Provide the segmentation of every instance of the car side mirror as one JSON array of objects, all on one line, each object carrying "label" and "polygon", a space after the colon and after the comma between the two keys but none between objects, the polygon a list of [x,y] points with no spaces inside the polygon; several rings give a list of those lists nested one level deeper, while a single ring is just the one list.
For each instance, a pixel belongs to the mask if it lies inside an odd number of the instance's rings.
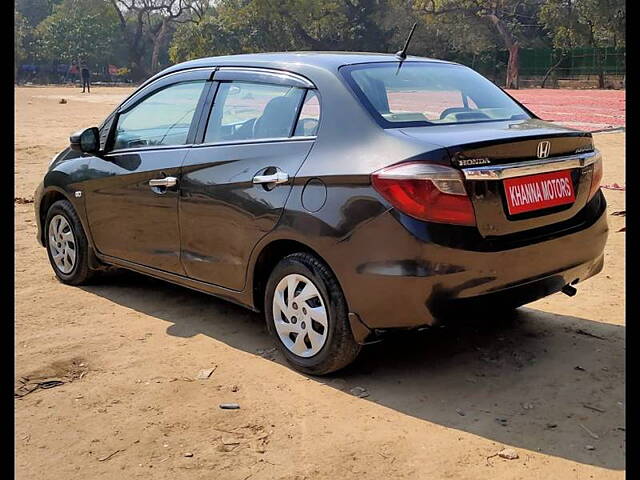
[{"label": "car side mirror", "polygon": [[70,149],[83,153],[94,154],[98,153],[100,148],[99,131],[97,127],[90,127],[73,133],[70,137]]}]

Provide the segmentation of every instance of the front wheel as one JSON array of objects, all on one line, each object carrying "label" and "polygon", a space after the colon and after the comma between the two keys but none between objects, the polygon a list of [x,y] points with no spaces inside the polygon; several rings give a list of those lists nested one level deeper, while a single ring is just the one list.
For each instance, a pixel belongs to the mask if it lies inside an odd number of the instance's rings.
[{"label": "front wheel", "polygon": [[314,375],[324,375],[340,369],[353,362],[361,350],[361,346],[355,342],[349,325],[346,301],[335,276],[323,262],[313,255],[306,253],[295,253],[283,258],[276,266],[270,276],[265,291],[265,314],[267,326],[285,357],[297,370]]},{"label": "front wheel", "polygon": [[70,202],[66,200],[59,200],[52,204],[47,213],[45,223],[45,243],[51,265],[57,277],[64,283],[72,285],[80,285],[88,282],[94,273],[89,266],[87,239],[78,216]]}]

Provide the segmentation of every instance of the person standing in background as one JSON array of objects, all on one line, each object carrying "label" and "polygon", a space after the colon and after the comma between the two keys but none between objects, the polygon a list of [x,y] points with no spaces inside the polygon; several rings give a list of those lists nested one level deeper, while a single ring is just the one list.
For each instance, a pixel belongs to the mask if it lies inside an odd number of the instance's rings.
[{"label": "person standing in background", "polygon": [[85,91],[85,86],[87,90],[87,93],[90,93],[90,72],[88,67],[85,61],[82,61],[80,67],[81,69],[82,87],[83,88],[82,93],[86,92]]},{"label": "person standing in background", "polygon": [[72,83],[75,83],[75,81],[79,72],[78,71],[78,67],[76,61],[72,61],[71,65],[68,71],[67,79],[69,80],[70,79]]}]

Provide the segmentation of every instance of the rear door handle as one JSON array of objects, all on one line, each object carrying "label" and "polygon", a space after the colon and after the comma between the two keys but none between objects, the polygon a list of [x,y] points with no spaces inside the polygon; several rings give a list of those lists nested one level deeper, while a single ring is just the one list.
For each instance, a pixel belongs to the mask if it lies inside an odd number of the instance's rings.
[{"label": "rear door handle", "polygon": [[276,172],[276,173],[268,175],[257,175],[253,177],[253,184],[269,184],[274,186],[276,185],[285,183],[289,181],[289,177],[287,173],[280,171]]},{"label": "rear door handle", "polygon": [[152,187],[172,187],[176,185],[177,183],[177,179],[178,178],[169,176],[162,178],[149,180],[149,186]]}]

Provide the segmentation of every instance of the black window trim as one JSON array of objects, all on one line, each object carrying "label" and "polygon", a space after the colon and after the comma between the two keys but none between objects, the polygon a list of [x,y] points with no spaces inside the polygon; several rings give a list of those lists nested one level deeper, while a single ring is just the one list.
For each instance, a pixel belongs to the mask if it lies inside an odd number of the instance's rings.
[{"label": "black window trim", "polygon": [[316,135],[310,136],[308,137],[316,137],[319,129],[319,125],[322,114],[322,110],[319,93],[317,89],[307,89],[303,95],[296,114],[294,124],[292,125],[292,129],[290,133],[289,138],[295,137],[295,132],[297,128],[297,125],[300,120],[300,116],[303,108],[308,96],[310,95],[310,92],[314,92],[318,100],[319,110],[318,126],[316,129]]},{"label": "black window trim", "polygon": [[290,86],[309,89],[315,89],[316,87],[310,80],[303,76],[289,71],[260,67],[221,66],[217,68],[212,77],[213,81],[244,81],[256,83],[261,83]]},{"label": "black window trim", "polygon": [[[143,85],[123,101],[110,115],[114,115],[110,128],[103,155],[107,157],[114,155],[133,153],[139,151],[165,150],[207,146],[290,142],[295,141],[314,141],[318,136],[293,136],[301,110],[310,89],[316,92],[322,113],[322,104],[320,92],[314,84],[304,76],[283,70],[272,69],[259,67],[219,66],[206,66],[173,72],[153,80]],[[261,84],[284,85],[300,88],[305,91],[301,98],[291,136],[287,137],[241,140],[243,141],[204,142],[204,136],[211,111],[217,95],[220,82],[214,79],[218,71],[222,71],[225,77],[238,74],[234,80]],[[120,149],[111,149],[115,136],[115,131],[120,114],[125,113],[149,96],[171,85],[204,78],[206,82],[200,97],[185,144],[181,145],[161,145]],[[278,78],[280,82],[266,81],[265,74]],[[223,81],[234,81],[231,79]]]},{"label": "black window trim", "polygon": [[134,153],[139,152],[155,151],[162,150],[176,150],[192,148],[193,144],[184,144],[182,145],[162,145],[134,147],[130,148],[113,150],[109,151],[104,154],[104,157],[108,157],[121,155]]},{"label": "black window trim", "polygon": [[206,96],[204,98],[198,119],[197,120],[197,124],[194,135],[192,139],[194,145],[199,145],[203,143],[207,125],[212,111],[215,100],[217,96],[220,83],[212,80],[209,83]]},{"label": "black window trim", "polygon": [[200,143],[196,143],[190,146],[192,148],[211,147],[218,146],[249,145],[255,144],[288,143],[294,142],[315,141],[317,137],[315,136],[297,136],[295,137],[279,137],[269,138],[253,139],[237,140],[214,142]]},{"label": "black window trim", "polygon": [[[171,73],[146,84],[131,95],[115,110],[113,119],[105,146],[104,156],[108,156],[142,151],[146,151],[187,148],[193,145],[205,101],[211,89],[211,79],[217,67],[205,67]],[[190,82],[204,80],[204,86],[197,103],[185,144],[179,145],[159,145],[121,149],[112,149],[115,138],[115,133],[120,115],[129,111],[150,96],[164,89],[176,84]]]},{"label": "black window trim", "polygon": [[165,88],[174,83],[181,83],[192,80],[210,80],[215,72],[216,67],[206,67],[204,68],[197,68],[170,73],[159,78],[143,86],[137,90],[123,102],[119,106],[116,110],[117,113],[124,113],[158,90]]}]

